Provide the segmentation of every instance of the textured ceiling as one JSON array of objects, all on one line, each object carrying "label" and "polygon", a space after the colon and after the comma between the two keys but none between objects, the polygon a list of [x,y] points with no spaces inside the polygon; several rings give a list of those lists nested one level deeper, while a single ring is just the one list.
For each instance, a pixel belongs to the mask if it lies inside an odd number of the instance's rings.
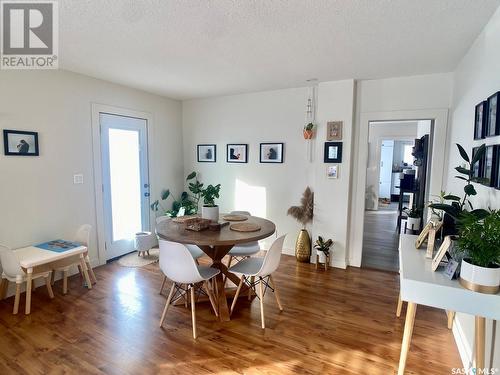
[{"label": "textured ceiling", "polygon": [[183,99],[300,86],[309,78],[317,78],[321,81],[351,78],[367,79],[452,71],[500,4],[500,0],[162,0],[60,0],[60,68],[134,87],[173,98]]}]

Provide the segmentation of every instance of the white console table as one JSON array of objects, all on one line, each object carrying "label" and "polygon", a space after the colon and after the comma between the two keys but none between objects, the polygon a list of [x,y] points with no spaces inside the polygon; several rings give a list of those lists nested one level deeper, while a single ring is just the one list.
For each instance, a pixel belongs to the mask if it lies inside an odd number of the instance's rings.
[{"label": "white console table", "polygon": [[475,328],[476,368],[485,368],[485,318],[500,320],[500,294],[491,295],[471,291],[462,287],[457,280],[449,280],[439,268],[435,273],[431,268],[432,260],[425,257],[426,253],[425,249],[415,249],[415,241],[418,236],[402,234],[400,238],[399,250],[400,272],[400,292],[402,301],[407,301],[408,305],[398,371],[398,375],[404,375],[406,361],[410,345],[417,305],[419,304],[469,314],[475,316]]}]

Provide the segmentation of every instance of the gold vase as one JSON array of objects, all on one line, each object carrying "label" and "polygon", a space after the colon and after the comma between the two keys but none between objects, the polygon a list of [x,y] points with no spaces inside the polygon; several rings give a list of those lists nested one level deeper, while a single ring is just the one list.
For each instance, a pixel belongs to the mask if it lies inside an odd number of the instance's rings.
[{"label": "gold vase", "polygon": [[311,242],[310,237],[307,230],[302,229],[299,234],[296,241],[295,250],[295,255],[298,262],[309,262],[311,254]]}]

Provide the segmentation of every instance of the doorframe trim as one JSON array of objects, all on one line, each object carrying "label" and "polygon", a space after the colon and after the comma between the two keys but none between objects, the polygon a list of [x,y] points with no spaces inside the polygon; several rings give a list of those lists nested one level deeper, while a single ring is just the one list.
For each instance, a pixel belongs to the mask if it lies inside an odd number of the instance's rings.
[{"label": "doorframe trim", "polygon": [[151,149],[152,145],[151,139],[153,139],[153,115],[148,112],[141,111],[120,107],[97,103],[91,103],[91,118],[92,140],[93,170],[93,174],[95,197],[94,203],[95,207],[96,219],[97,252],[99,265],[106,264],[105,234],[104,217],[104,199],[103,194],[102,161],[99,113],[105,113],[142,119],[147,120],[146,131],[148,150],[147,161],[148,159],[148,170],[150,189],[151,192],[151,160],[150,155],[153,153]]}]

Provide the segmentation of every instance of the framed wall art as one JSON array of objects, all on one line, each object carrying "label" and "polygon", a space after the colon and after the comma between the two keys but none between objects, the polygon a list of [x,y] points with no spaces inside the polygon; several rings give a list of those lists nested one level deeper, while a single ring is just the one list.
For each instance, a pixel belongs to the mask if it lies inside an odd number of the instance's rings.
[{"label": "framed wall art", "polygon": [[260,163],[283,163],[284,159],[284,143],[260,143]]},{"label": "framed wall art", "polygon": [[475,118],[474,135],[474,139],[477,140],[485,138],[487,126],[488,116],[488,101],[484,101],[475,106]]},{"label": "framed wall art", "polygon": [[486,133],[486,137],[492,137],[490,136],[500,135],[500,91],[489,97],[487,101],[488,103],[487,107],[488,109],[487,113],[488,113]]},{"label": "framed wall art", "polygon": [[38,132],[25,131],[11,130],[3,129],[4,145],[4,151],[5,155],[14,156],[39,156]]},{"label": "framed wall art", "polygon": [[327,122],[327,141],[338,141],[342,140],[342,134],[343,122],[341,121],[330,121],[332,122]]},{"label": "framed wall art", "polygon": [[228,163],[247,163],[248,161],[248,145],[246,144],[227,144],[227,152],[226,159]]},{"label": "framed wall art", "polygon": [[337,165],[327,166],[327,178],[334,179],[338,179],[338,167]]},{"label": "framed wall art", "polygon": [[198,145],[197,146],[197,161],[200,162],[211,162],[215,163],[216,161],[216,145],[214,144],[200,144]]},{"label": "framed wall art", "polygon": [[324,149],[324,162],[327,163],[341,163],[342,161],[342,142],[325,142]]},{"label": "framed wall art", "polygon": [[485,180],[483,184],[486,186],[495,186],[496,171],[496,167],[498,146],[487,146],[484,157],[484,164],[482,176]]},{"label": "framed wall art", "polygon": [[[484,166],[484,153],[483,156],[474,164],[473,169],[473,177],[479,178],[483,176]],[[475,155],[477,152],[479,148],[480,147],[474,147],[472,151],[472,157],[474,160]]]}]

